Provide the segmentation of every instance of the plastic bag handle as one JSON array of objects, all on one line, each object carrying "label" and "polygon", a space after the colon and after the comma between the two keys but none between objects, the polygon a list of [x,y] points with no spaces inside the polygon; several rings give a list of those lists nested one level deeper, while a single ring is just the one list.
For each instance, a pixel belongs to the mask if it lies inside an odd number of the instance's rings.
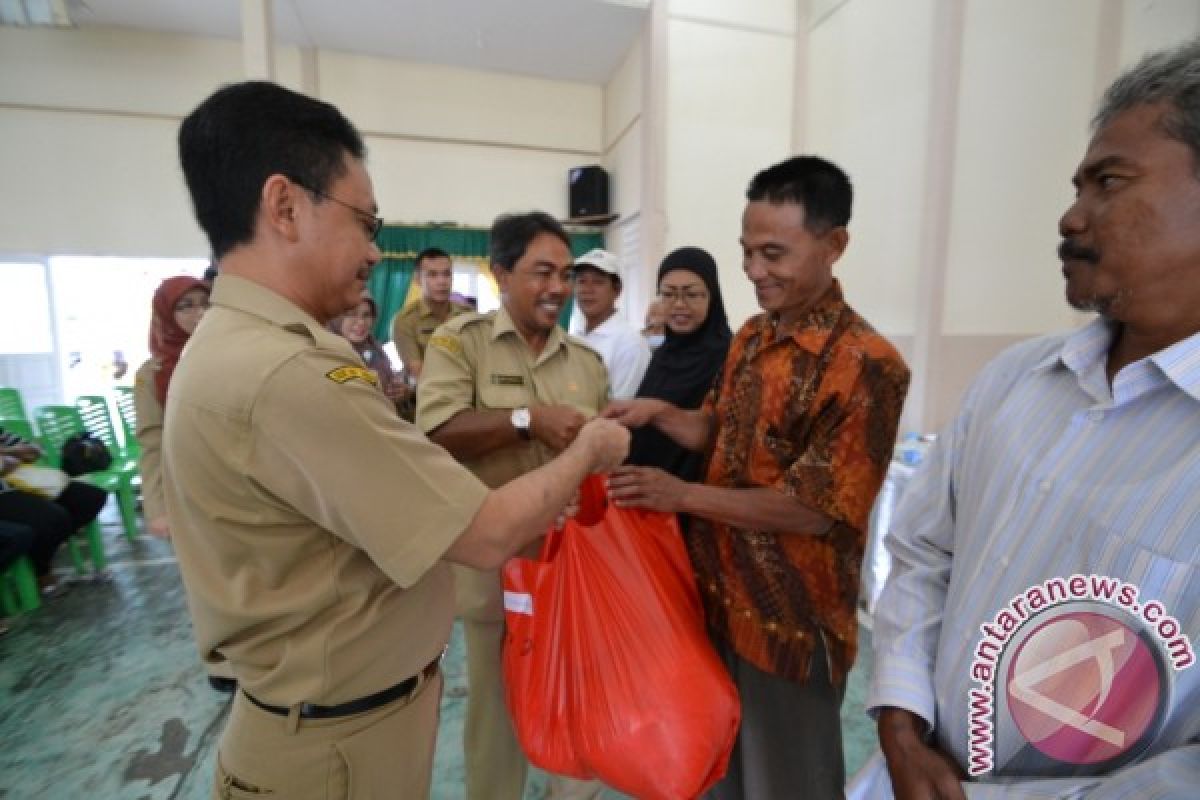
[{"label": "plastic bag handle", "polygon": [[579,489],[580,497],[579,509],[574,519],[581,525],[590,526],[599,523],[604,517],[608,504],[607,493],[603,476],[599,474],[590,474],[584,480]]}]

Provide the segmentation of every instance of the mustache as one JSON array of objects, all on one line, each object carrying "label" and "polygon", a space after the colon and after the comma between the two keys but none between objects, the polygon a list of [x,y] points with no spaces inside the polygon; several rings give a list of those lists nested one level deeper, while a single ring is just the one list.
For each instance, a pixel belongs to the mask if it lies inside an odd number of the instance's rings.
[{"label": "mustache", "polygon": [[1061,260],[1082,260],[1091,263],[1097,263],[1099,259],[1099,254],[1096,250],[1078,244],[1070,239],[1064,239],[1058,249],[1058,254]]}]

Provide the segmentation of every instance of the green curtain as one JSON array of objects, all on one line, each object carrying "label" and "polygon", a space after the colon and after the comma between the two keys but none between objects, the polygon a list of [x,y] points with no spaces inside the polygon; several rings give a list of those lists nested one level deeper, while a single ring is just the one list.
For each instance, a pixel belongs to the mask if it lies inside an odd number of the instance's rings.
[{"label": "green curtain", "polygon": [[[393,315],[402,308],[409,293],[417,254],[427,247],[437,247],[444,250],[457,260],[475,262],[481,270],[487,268],[488,250],[488,230],[475,228],[397,225],[384,225],[377,240],[384,257],[371,273],[368,288],[379,307],[380,314],[374,333],[379,342],[388,342],[391,337],[390,325]],[[569,232],[572,254],[578,256],[592,249],[604,247],[603,234],[598,232]],[[573,300],[569,300],[560,316],[560,325],[567,327],[573,307]]]}]

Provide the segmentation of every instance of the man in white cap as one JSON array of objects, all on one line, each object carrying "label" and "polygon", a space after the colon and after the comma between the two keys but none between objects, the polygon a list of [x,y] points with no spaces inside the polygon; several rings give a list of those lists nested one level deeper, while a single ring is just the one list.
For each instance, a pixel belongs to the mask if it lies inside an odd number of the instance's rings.
[{"label": "man in white cap", "polygon": [[627,399],[635,396],[651,357],[649,345],[639,331],[616,313],[616,301],[622,290],[618,259],[613,253],[595,248],[577,259],[574,266],[575,282],[574,289],[575,301],[585,320],[585,326],[572,331],[600,354],[608,370],[611,395],[613,399]]}]

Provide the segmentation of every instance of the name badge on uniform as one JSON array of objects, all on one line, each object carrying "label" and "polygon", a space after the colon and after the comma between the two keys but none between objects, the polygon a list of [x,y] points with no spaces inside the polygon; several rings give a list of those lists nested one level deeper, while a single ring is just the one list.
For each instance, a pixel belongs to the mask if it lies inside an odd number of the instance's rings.
[{"label": "name badge on uniform", "polygon": [[343,366],[332,370],[325,374],[327,378],[339,384],[344,384],[352,380],[362,380],[374,386],[379,386],[378,376],[372,371],[361,367],[351,366]]},{"label": "name badge on uniform", "polygon": [[493,385],[506,386],[525,386],[524,376],[520,375],[513,375],[491,374],[490,381]]},{"label": "name badge on uniform", "polygon": [[419,334],[424,335],[431,335],[436,329],[436,327],[431,327],[427,328],[423,328],[419,330]]}]

